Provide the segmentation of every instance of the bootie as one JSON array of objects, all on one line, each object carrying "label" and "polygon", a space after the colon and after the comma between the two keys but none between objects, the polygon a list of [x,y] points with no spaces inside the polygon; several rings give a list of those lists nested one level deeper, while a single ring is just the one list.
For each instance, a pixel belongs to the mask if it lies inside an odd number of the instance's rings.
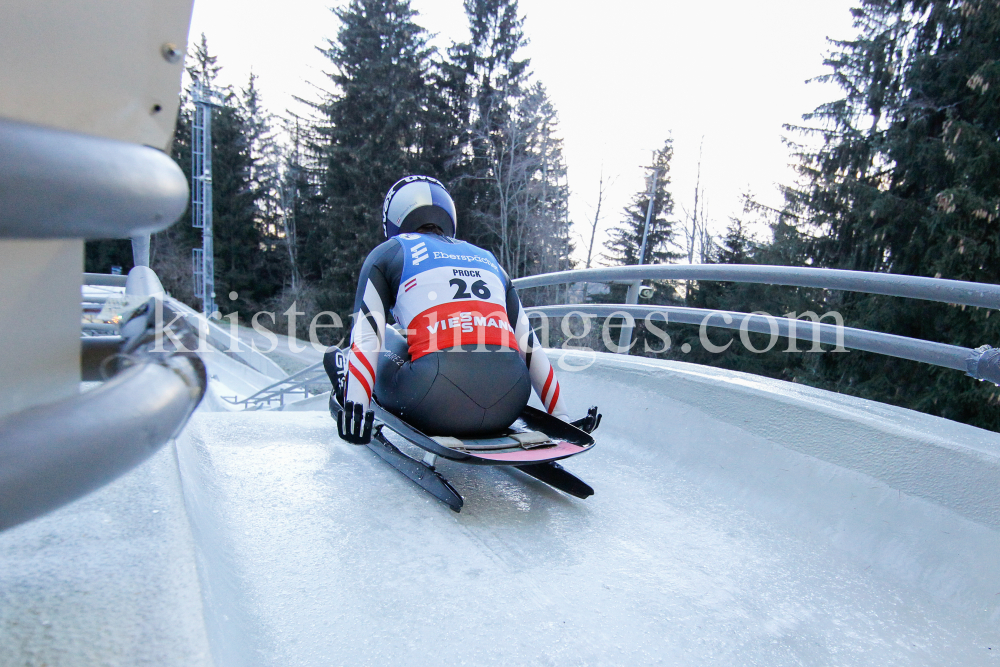
[{"label": "bootie", "polygon": [[348,371],[348,356],[347,351],[336,347],[331,347],[326,352],[323,360],[325,368],[333,386],[333,396],[340,406],[344,406],[344,393],[346,386]]}]

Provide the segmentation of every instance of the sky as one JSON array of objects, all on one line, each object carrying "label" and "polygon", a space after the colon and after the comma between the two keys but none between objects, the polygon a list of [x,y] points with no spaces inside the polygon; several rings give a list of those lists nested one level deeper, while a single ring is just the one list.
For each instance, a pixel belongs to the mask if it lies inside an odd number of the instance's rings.
[{"label": "sky", "polygon": [[[781,137],[797,138],[783,129],[783,123],[800,123],[802,114],[840,96],[833,85],[806,81],[825,72],[822,59],[830,47],[826,39],[849,39],[855,34],[849,9],[857,0],[678,1],[560,2],[553,0],[519,0],[529,44],[524,50],[536,79],[544,83],[558,111],[571,192],[570,215],[577,236],[577,259],[585,257],[601,174],[613,182],[603,201],[595,256],[599,254],[606,229],[622,220],[622,210],[644,185],[642,166],[650,163],[652,152],[672,136],[674,149],[669,188],[676,203],[674,217],[680,220],[691,212],[700,158],[704,211],[714,233],[722,234],[731,217],[742,213],[741,194],[750,191],[759,201],[776,207],[782,200],[777,185],[793,183],[789,152]],[[317,87],[327,87],[330,64],[316,49],[335,37],[340,23],[329,9],[347,0],[284,0],[280,4],[261,0],[195,0],[190,36],[192,44],[204,32],[222,70],[221,83],[244,87],[251,71],[256,74],[265,106],[274,113],[305,110],[294,98],[318,99]],[[416,21],[434,36],[431,42],[443,50],[452,42],[467,39],[468,31],[461,0],[410,0],[419,15]],[[762,240],[766,229],[751,229]]]}]

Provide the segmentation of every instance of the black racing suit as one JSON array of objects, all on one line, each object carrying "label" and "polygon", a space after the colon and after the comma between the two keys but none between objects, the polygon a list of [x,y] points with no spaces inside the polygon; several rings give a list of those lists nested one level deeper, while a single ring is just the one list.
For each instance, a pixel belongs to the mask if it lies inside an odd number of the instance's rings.
[{"label": "black racing suit", "polygon": [[[402,234],[386,241],[368,255],[359,277],[345,399],[367,408],[373,394],[383,407],[428,434],[477,436],[495,433],[510,425],[524,409],[533,386],[549,413],[568,419],[553,368],[535,338],[510,279],[490,253],[469,243],[434,234]],[[386,325],[389,312],[393,315],[399,329]]]}]

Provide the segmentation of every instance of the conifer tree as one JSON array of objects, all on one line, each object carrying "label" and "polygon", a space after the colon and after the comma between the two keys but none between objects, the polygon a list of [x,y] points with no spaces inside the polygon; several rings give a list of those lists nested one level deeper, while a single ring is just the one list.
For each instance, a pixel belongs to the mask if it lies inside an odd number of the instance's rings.
[{"label": "conifer tree", "polygon": [[[1000,283],[1000,111],[1000,68],[996,63],[996,46],[1000,41],[1000,6],[988,0],[865,0],[855,12],[858,39],[835,43],[828,78],[840,82],[846,97],[821,107],[807,117],[825,141],[819,149],[800,152],[804,185],[788,191],[789,206],[813,221],[814,248],[810,258],[817,264],[834,267]],[[824,355],[818,368],[831,387],[994,428],[1000,428],[994,389],[949,370],[925,367],[861,353]],[[971,347],[998,340],[999,326],[987,311],[875,296],[844,295],[840,302],[851,325]]]},{"label": "conifer tree", "polygon": [[533,227],[531,262],[527,274],[561,271],[572,268],[570,257],[574,249],[570,238],[569,203],[569,190],[567,168],[563,154],[563,140],[558,134],[558,114],[543,85],[536,82],[528,97],[528,116],[532,119],[533,133],[530,150],[537,158],[537,168],[534,191],[536,212]]},{"label": "conifer tree", "polygon": [[213,115],[214,254],[216,291],[220,294],[238,293],[237,299],[221,298],[216,301],[223,314],[236,310],[248,314],[260,309],[284,284],[284,249],[277,246],[275,162],[279,159],[271,135],[270,118],[262,106],[255,79],[251,74],[246,88],[237,93],[229,92],[226,104]]},{"label": "conifer tree", "polygon": [[[746,311],[754,302],[759,300],[752,292],[762,287],[757,285],[714,281],[707,281],[688,284],[685,296],[685,303],[689,306],[720,310]],[[743,218],[732,217],[724,235],[715,244],[708,258],[709,263],[737,265],[757,263],[757,255],[762,251],[750,236]]]},{"label": "conifer tree", "polygon": [[567,214],[569,193],[562,150],[562,140],[557,136],[558,118],[543,86],[537,82],[519,101],[501,130],[501,135],[481,177],[489,186],[487,192],[496,204],[495,213],[482,216],[484,241],[511,275],[515,277],[569,267],[570,244]]},{"label": "conifer tree", "polygon": [[464,238],[492,250],[499,256],[504,254],[495,229],[508,223],[501,219],[503,203],[495,184],[498,177],[496,166],[502,157],[512,158],[519,138],[509,136],[517,124],[513,117],[521,100],[528,77],[529,60],[517,58],[519,50],[527,44],[516,0],[465,0],[464,9],[469,22],[470,41],[451,46],[447,63],[454,99],[461,107],[455,117],[463,122],[461,159],[455,166],[453,194],[458,209],[465,212]]},{"label": "conifer tree", "polygon": [[486,144],[499,138],[503,126],[507,124],[526,85],[529,75],[529,59],[518,59],[518,51],[529,43],[523,32],[524,19],[520,16],[517,0],[464,0],[464,8],[469,22],[470,42],[454,45],[451,51],[451,60],[462,69],[470,80],[469,90],[472,100],[474,121],[480,136],[474,139],[479,150],[487,150]]},{"label": "conifer tree", "polygon": [[[299,246],[308,278],[322,281],[326,300],[322,307],[348,315],[352,308],[357,277],[366,254],[382,241],[381,206],[386,190],[398,179],[413,172],[441,178],[447,156],[439,149],[448,142],[442,111],[444,105],[431,77],[433,49],[428,46],[426,32],[414,22],[416,14],[407,0],[353,0],[344,8],[334,10],[342,24],[338,36],[325,51],[335,69],[330,76],[337,90],[317,106],[321,119],[312,148],[318,160],[318,194],[322,219],[313,221],[309,246]],[[306,220],[299,216],[299,233],[301,237]]]},{"label": "conifer tree", "polygon": [[568,186],[556,111],[542,83],[531,81],[528,59],[520,57],[520,51],[527,43],[517,0],[465,0],[464,5],[470,28],[470,41],[452,46],[447,60],[440,64],[441,79],[445,84],[447,101],[453,107],[449,117],[460,148],[449,161],[447,175],[460,217],[459,236],[492,251],[513,277],[570,267],[571,245],[569,239]]},{"label": "conifer tree", "polygon": [[661,149],[654,152],[653,160],[645,177],[645,187],[634,195],[631,202],[623,211],[624,217],[617,226],[610,231],[609,238],[605,245],[605,259],[614,265],[632,265],[639,264],[650,191],[655,172],[658,172],[648,233],[645,255],[641,262],[648,264],[662,264],[681,258],[680,253],[670,247],[676,244],[675,221],[671,219],[674,209],[673,197],[668,189],[671,181],[670,169],[673,152],[672,139],[668,138]]},{"label": "conifer tree", "polygon": [[748,263],[752,257],[754,250],[754,244],[742,219],[734,217],[730,219],[730,223],[724,235],[719,241],[713,255],[714,262],[721,264],[741,264]]},{"label": "conifer tree", "polygon": [[[708,327],[705,332],[711,345],[726,348],[722,351],[705,346],[699,326],[672,327],[673,345],[664,357],[791,381],[818,384],[814,368],[820,355],[805,353],[813,348],[812,340],[805,334],[793,345],[785,338],[772,339],[768,334],[748,332],[749,348],[744,344],[744,334],[732,329]],[[780,265],[804,263],[802,235],[780,212],[756,204],[749,195],[744,194],[744,214],[731,218],[724,235],[718,239],[709,260],[713,263],[737,265],[744,264],[763,264]],[[798,316],[807,311],[827,312],[833,308],[824,307],[823,295],[819,291],[760,284],[722,281],[700,281],[684,295],[686,305],[713,311],[727,311],[767,313],[776,318]],[[755,215],[758,223],[769,224],[773,238],[770,243],[760,243],[748,232],[748,223]]]}]

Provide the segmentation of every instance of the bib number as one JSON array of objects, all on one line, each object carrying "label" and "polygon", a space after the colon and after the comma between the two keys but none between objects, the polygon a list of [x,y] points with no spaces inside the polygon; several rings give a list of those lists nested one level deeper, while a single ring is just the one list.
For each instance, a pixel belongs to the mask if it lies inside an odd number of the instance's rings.
[{"label": "bib number", "polygon": [[456,287],[456,291],[453,297],[455,299],[470,299],[474,296],[479,299],[486,300],[490,298],[491,293],[485,281],[481,280],[475,281],[471,286],[471,293],[468,291],[469,287],[465,281],[457,278],[454,278],[449,281],[449,285]]}]

